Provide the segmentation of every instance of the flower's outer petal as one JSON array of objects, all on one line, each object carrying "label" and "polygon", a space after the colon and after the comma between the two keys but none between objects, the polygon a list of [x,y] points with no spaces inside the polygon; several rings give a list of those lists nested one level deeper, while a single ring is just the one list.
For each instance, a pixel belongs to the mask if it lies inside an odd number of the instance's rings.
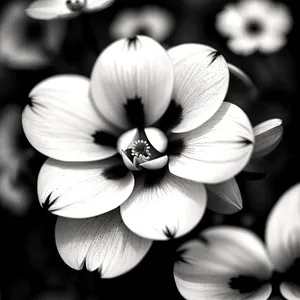
[{"label": "flower's outer petal", "polygon": [[170,59],[165,49],[152,39],[144,36],[138,36],[133,38],[123,39],[115,42],[106,48],[98,58],[93,69],[91,79],[91,90],[93,99],[101,114],[109,121],[120,128],[143,127],[153,124],[163,115],[170,103],[173,85],[174,77],[173,67]]},{"label": "flower's outer petal", "polygon": [[48,20],[58,18],[68,18],[72,17],[77,16],[82,12],[87,11],[96,11],[101,10],[107,7],[112,4],[115,0],[78,0],[78,2],[82,3],[82,10],[77,11],[69,9],[67,4],[68,0],[37,0],[32,2],[26,10],[27,14],[31,17],[37,19],[41,19]]},{"label": "flower's outer petal", "polygon": [[242,199],[240,191],[236,181],[234,178],[228,180],[218,184],[206,184],[207,192],[207,196],[208,200],[207,207],[211,210],[218,213],[223,214],[232,214],[241,210],[243,206],[242,203]]},{"label": "flower's outer petal", "polygon": [[136,266],[143,258],[150,248],[152,241],[140,237],[131,232],[124,224],[121,219],[119,209],[115,210],[97,217],[84,219],[71,219],[60,217],[57,221],[55,231],[56,245],[60,255],[67,265],[77,270],[81,269],[85,266],[88,271],[93,271],[98,270],[102,278],[112,278],[124,274]]},{"label": "flower's outer petal", "polygon": [[224,58],[219,52],[212,48],[201,44],[185,44],[172,48],[168,51],[174,66],[175,77],[173,93],[172,99],[183,108],[180,123],[172,129],[172,132],[178,133],[192,130],[204,123],[219,109],[227,93],[229,81],[229,72],[227,64]]},{"label": "flower's outer petal", "polygon": [[93,106],[89,97],[89,81],[85,77],[73,75],[58,75],[45,80],[38,84],[30,93],[31,100],[31,104],[27,105],[23,113],[23,127],[27,138],[32,145],[39,151],[45,155],[59,160],[68,161],[89,161],[107,158],[117,153],[116,149],[110,146],[102,146],[96,143],[93,135],[100,131],[111,132],[111,127],[102,120]]},{"label": "flower's outer petal", "polygon": [[58,18],[71,17],[76,16],[80,13],[78,12],[73,12],[68,8],[66,4],[66,0],[36,0],[31,3],[26,10],[26,13],[32,18],[37,19],[48,20]]},{"label": "flower's outer petal", "polygon": [[255,143],[255,144],[252,157],[254,158],[258,157],[262,157],[267,155],[273,151],[281,141],[283,133],[282,120],[280,119],[271,119],[261,123],[254,127]]},{"label": "flower's outer petal", "polygon": [[300,298],[300,286],[296,284],[287,282],[283,282],[282,284],[281,282],[280,288],[281,294],[286,298],[284,299],[291,300],[299,300]]},{"label": "flower's outer petal", "polygon": [[295,260],[300,257],[300,182],[285,192],[277,202],[269,215],[266,227],[266,243],[273,263],[277,271],[281,272],[285,272],[288,268],[292,266]]},{"label": "flower's outer petal", "polygon": [[38,179],[38,194],[41,205],[56,215],[72,218],[85,218],[99,215],[116,208],[126,200],[132,192],[134,187],[134,179],[132,173],[123,165],[121,160],[109,159],[96,162],[78,163],[73,163],[57,161],[52,159],[48,159],[41,168]]},{"label": "flower's outer petal", "polygon": [[169,159],[169,164],[170,172],[180,177],[205,183],[219,183],[233,177],[242,170],[249,160],[253,149],[254,137],[249,119],[243,111],[237,106],[227,102],[224,102],[216,114],[208,121],[196,129],[186,133],[173,136],[174,141],[179,140],[183,141],[182,153],[178,155],[171,155]]},{"label": "flower's outer petal", "polygon": [[226,5],[223,11],[217,15],[216,20],[216,28],[219,32],[221,34],[227,37],[228,36],[232,37],[241,35],[242,32],[243,34],[245,21],[243,18],[239,13],[234,4],[229,4],[227,5]]},{"label": "flower's outer petal", "polygon": [[[244,299],[267,300],[271,292],[271,285],[264,285],[264,281],[270,278],[272,271],[272,266],[269,260],[262,241],[254,234],[247,230],[236,227],[228,226],[217,226],[205,230],[201,233],[198,239],[192,240],[182,245],[179,249],[178,253],[180,259],[175,263],[174,270],[175,281],[178,289],[184,298],[188,300],[194,300],[198,299],[209,300],[240,300]],[[233,280],[237,280],[239,276],[254,278],[258,280],[257,285],[253,286],[253,290],[245,291],[241,294],[237,285],[235,289],[228,284]],[[247,280],[244,284],[247,288]]]},{"label": "flower's outer petal", "polygon": [[[121,205],[121,213],[124,223],[134,232],[143,237],[158,240],[165,240],[169,238],[177,238],[187,233],[195,227],[202,217],[206,206],[206,193],[204,185],[179,178],[167,172],[160,182],[152,183],[146,178],[140,178],[137,182],[134,191],[128,200]],[[156,176],[155,173],[151,176]]]}]

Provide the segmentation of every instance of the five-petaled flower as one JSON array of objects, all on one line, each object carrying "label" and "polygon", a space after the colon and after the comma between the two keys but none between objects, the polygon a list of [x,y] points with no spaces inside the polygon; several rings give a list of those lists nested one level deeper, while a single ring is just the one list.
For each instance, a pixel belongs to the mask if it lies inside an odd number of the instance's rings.
[{"label": "five-petaled flower", "polygon": [[286,36],[292,28],[292,18],[288,9],[284,4],[274,3],[270,0],[242,0],[235,4],[227,4],[222,12],[217,15],[216,22],[216,28],[221,34],[228,38],[228,47],[235,53],[241,55],[248,55],[252,54],[256,51],[267,54],[278,51],[280,49],[287,43]]},{"label": "five-petaled flower", "polygon": [[112,4],[115,0],[35,0],[30,4],[26,10],[27,14],[31,17],[37,19],[42,19],[46,20],[58,18],[70,18],[78,16],[82,13],[89,12],[95,12],[106,8]]},{"label": "five-petaled flower", "polygon": [[[218,52],[207,46],[195,44],[186,44],[174,47],[167,51],[151,38],[143,36],[116,41],[105,49],[96,61],[90,80],[81,76],[61,75],[47,79],[36,86],[30,93],[31,103],[25,109],[23,115],[23,127],[28,140],[37,150],[50,157],[42,167],[38,180],[38,195],[42,206],[60,217],[56,226],[57,245],[63,259],[74,268],[82,268],[84,261],[89,270],[100,268],[103,276],[114,276],[134,266],[148,250],[152,240],[163,240],[184,235],[197,225],[205,211],[207,200],[205,185],[217,183],[230,179],[242,170],[249,160],[253,149],[254,137],[252,127],[245,113],[238,107],[228,102],[223,102],[229,85],[229,69],[232,68]],[[104,257],[112,248],[119,253],[114,256],[113,266],[123,269],[110,274]],[[133,259],[130,263],[118,265],[118,255]]]},{"label": "five-petaled flower", "polygon": [[248,299],[255,299],[264,300],[273,298],[269,298],[273,289],[274,298],[281,294],[288,300],[300,299],[300,184],[298,183],[287,191],[277,202],[268,217],[265,236],[266,247],[255,234],[248,230],[231,226],[219,226],[206,229],[200,234],[198,239],[187,242],[179,248],[180,261],[176,262],[174,268],[174,273],[176,284],[183,297],[187,299],[220,300],[229,299],[233,300]]}]

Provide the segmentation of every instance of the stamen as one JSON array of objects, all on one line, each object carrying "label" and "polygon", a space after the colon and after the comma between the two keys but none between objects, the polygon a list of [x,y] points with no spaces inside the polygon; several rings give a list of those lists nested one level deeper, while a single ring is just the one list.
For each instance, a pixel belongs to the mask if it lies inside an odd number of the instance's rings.
[{"label": "stamen", "polygon": [[67,8],[74,12],[81,12],[85,7],[86,9],[87,1],[88,0],[67,0],[66,2],[66,6],[69,7]]},{"label": "stamen", "polygon": [[150,150],[150,146],[147,141],[142,140],[138,140],[133,143],[131,151],[131,155],[141,159],[150,159],[151,154]]}]

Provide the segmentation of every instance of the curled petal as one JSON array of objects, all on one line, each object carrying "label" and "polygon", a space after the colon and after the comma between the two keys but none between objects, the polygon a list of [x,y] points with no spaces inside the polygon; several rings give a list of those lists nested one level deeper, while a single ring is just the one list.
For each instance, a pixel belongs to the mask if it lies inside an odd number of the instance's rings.
[{"label": "curled petal", "polygon": [[149,161],[144,163],[141,163],[139,166],[149,170],[154,170],[161,169],[166,166],[166,165],[168,162],[168,156],[166,155],[161,157],[160,157]]},{"label": "curled petal", "polygon": [[275,149],[276,147],[280,142],[282,138],[283,133],[282,120],[278,119],[271,119],[261,123],[254,127],[255,143],[254,149],[253,152],[253,158],[257,157],[261,157],[267,155]]},{"label": "curled petal", "polygon": [[181,154],[170,156],[169,161],[170,172],[180,177],[206,183],[218,183],[230,179],[241,171],[245,166],[249,160],[253,149],[254,135],[253,137],[252,127],[248,118],[242,110],[236,106],[228,102],[224,102],[221,107],[213,117],[201,126],[192,131],[182,134],[175,135],[171,138],[175,141],[182,141],[182,149]]},{"label": "curled petal", "polygon": [[233,178],[218,184],[208,184],[206,185],[208,197],[207,207],[211,210],[218,213],[223,214],[232,214],[241,210],[243,206],[241,194],[238,186],[236,180]]},{"label": "curled petal", "polygon": [[160,173],[153,172],[147,175],[150,177],[140,178],[137,182],[134,191],[131,196],[121,207],[121,213],[123,220],[130,230],[143,237],[158,240],[165,240],[169,238],[177,238],[187,233],[195,227],[202,217],[206,206],[206,192],[204,186],[198,183],[179,178],[167,172],[162,178]]},{"label": "curled petal", "polygon": [[25,134],[30,143],[39,151],[45,155],[59,160],[68,161],[90,161],[107,158],[114,155],[117,152],[113,144],[105,145],[107,139],[102,139],[98,133],[113,133],[113,129],[98,115],[91,102],[89,95],[89,82],[87,78],[81,76],[71,75],[58,75],[45,80],[38,84],[30,93],[31,103],[27,105],[23,113],[22,120]]},{"label": "curled petal", "polygon": [[[26,10],[27,14],[32,18],[37,19],[48,20],[58,18],[68,18],[78,16],[81,12],[90,11],[96,11],[101,10],[107,7],[115,1],[113,0],[68,0],[36,0],[30,4]],[[72,2],[77,2],[76,4]]]},{"label": "curled petal", "polygon": [[266,229],[266,243],[273,263],[277,271],[284,272],[291,267],[296,259],[300,257],[300,184],[298,183],[285,192],[275,205],[268,218]]},{"label": "curled petal", "polygon": [[272,267],[263,244],[258,237],[249,231],[235,227],[223,226],[205,229],[198,238],[182,245],[178,251],[179,261],[175,263],[174,270],[174,276],[177,287],[184,298],[188,300],[202,299],[205,300],[230,300],[255,299],[267,300],[271,292],[271,285],[263,283],[272,276]]},{"label": "curled petal", "polygon": [[283,282],[282,284],[281,282],[280,288],[281,294],[286,298],[284,299],[291,300],[296,300],[300,299],[300,286],[292,283],[287,282]]},{"label": "curled petal", "polygon": [[133,190],[134,186],[134,179],[132,173],[124,166],[120,160],[110,159],[97,162],[77,163],[72,163],[57,161],[52,159],[48,159],[41,169],[38,179],[38,195],[42,207],[57,215],[73,218],[85,218],[99,215],[116,208],[127,199]]},{"label": "curled petal", "polygon": [[131,232],[123,223],[118,209],[102,215],[97,217],[85,219],[78,219],[58,218],[56,225],[55,232],[56,245],[60,255],[67,265],[77,270],[81,269],[85,266],[89,272],[97,270],[102,278],[112,278],[123,274],[129,271],[137,265],[144,257],[150,248],[152,241],[140,237]]},{"label": "curled petal", "polygon": [[163,114],[166,110],[170,102],[173,85],[173,67],[170,59],[165,50],[156,42],[150,38],[143,36],[138,36],[133,38],[123,39],[115,42],[105,49],[99,57],[92,72],[91,83],[91,90],[93,99],[101,114],[112,123],[120,128],[141,127],[146,127],[156,122]]},{"label": "curled petal", "polygon": [[185,44],[172,48],[168,51],[174,66],[175,77],[173,93],[172,99],[182,107],[182,113],[179,124],[172,129],[172,132],[178,133],[192,130],[204,123],[216,112],[221,105],[226,95],[229,82],[229,73],[226,61],[221,54],[214,49],[205,45],[195,44]]},{"label": "curled petal", "polygon": [[148,128],[145,128],[145,134],[147,138],[154,148],[158,151],[162,153],[164,153],[167,148],[168,142],[168,140],[165,134],[160,130],[156,128],[152,127]]}]

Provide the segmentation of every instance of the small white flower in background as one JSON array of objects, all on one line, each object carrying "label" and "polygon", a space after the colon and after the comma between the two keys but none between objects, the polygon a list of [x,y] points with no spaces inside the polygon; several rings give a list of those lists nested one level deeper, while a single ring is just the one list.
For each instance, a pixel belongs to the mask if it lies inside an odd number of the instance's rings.
[{"label": "small white flower in background", "polygon": [[100,55],[96,62],[90,79],[74,75],[62,75],[49,78],[37,85],[30,93],[31,103],[25,109],[23,115],[23,127],[28,140],[37,150],[50,157],[41,169],[38,180],[38,194],[41,205],[51,212],[60,216],[56,226],[56,243],[61,256],[72,268],[81,269],[85,263],[88,270],[100,270],[103,277],[112,277],[127,271],[137,264],[148,251],[152,239],[161,240],[180,237],[194,228],[203,216],[207,201],[205,184],[217,183],[231,178],[240,172],[248,162],[252,154],[254,139],[253,130],[248,118],[240,108],[228,102],[223,102],[229,85],[229,73],[232,68],[216,50],[205,45],[185,44],[166,50],[151,38],[143,36],[119,40],[107,47]]},{"label": "small white flower in background", "polygon": [[198,239],[192,240],[182,245],[178,250],[179,261],[175,263],[174,274],[177,287],[184,298],[188,300],[202,299],[207,300],[223,300],[227,299],[234,300],[251,299],[264,300],[269,299],[272,290],[280,289],[281,294],[288,300],[300,299],[300,182],[287,191],[277,202],[268,217],[265,236],[266,245],[253,233],[249,230],[231,226],[218,226],[206,229],[200,235]]},{"label": "small white flower in background", "polygon": [[156,40],[161,42],[167,39],[170,35],[173,29],[175,23],[172,15],[166,10],[158,6],[152,6],[148,5],[150,6],[145,6],[138,9],[126,9],[117,14],[115,18],[110,26],[109,30],[110,36],[114,39],[124,38],[139,35],[146,35]]},{"label": "small white flower in background", "polygon": [[0,17],[0,62],[3,64],[15,69],[35,69],[48,66],[51,62],[52,56],[58,53],[63,43],[66,32],[66,25],[64,21],[60,20],[55,20],[48,23],[38,21],[30,19],[25,13],[26,3],[19,1],[13,1],[5,6]]},{"label": "small white flower in background", "polygon": [[227,4],[222,12],[219,13],[216,18],[216,28],[221,34],[228,38],[228,47],[235,53],[241,55],[250,55],[257,51],[266,54],[275,52],[282,48],[287,42],[287,35],[291,29],[293,23],[291,14],[288,8],[284,4],[267,0],[241,0],[235,4]]},{"label": "small white flower in background", "polygon": [[22,151],[18,143],[21,131],[22,131],[21,122],[21,116],[22,110],[15,106],[11,105],[4,108],[2,108],[0,116],[0,139],[1,143],[0,152],[0,204],[14,214],[19,215],[26,213],[30,205],[30,194],[28,188],[21,182],[19,182],[18,178],[21,172],[26,170],[28,160],[33,154],[33,150]]},{"label": "small white flower in background", "polygon": [[58,18],[70,18],[78,16],[82,13],[91,12],[96,12],[106,8],[112,4],[115,0],[35,0],[30,4],[26,10],[27,14],[31,17],[35,19],[39,19],[48,20]]}]

